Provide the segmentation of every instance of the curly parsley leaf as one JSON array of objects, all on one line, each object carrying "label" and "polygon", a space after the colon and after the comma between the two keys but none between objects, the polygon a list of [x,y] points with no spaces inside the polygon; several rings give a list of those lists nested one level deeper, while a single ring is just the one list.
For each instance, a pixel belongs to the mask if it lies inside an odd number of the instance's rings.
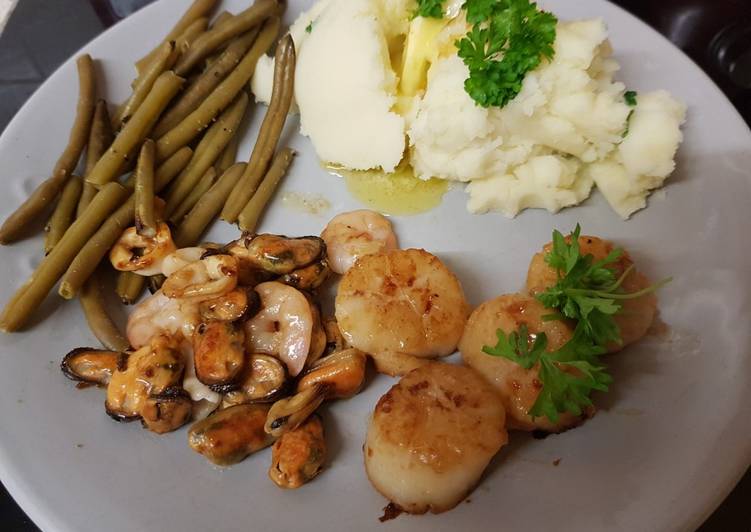
[{"label": "curly parsley leaf", "polygon": [[419,16],[427,18],[435,18],[439,19],[443,18],[443,4],[444,0],[417,0],[418,6],[415,16]]},{"label": "curly parsley leaf", "polygon": [[545,333],[537,333],[530,349],[530,336],[525,324],[507,336],[501,328],[496,331],[498,342],[494,347],[484,346],[483,351],[487,354],[506,358],[529,370],[539,362],[538,378],[542,386],[537,398],[529,413],[532,418],[546,416],[553,424],[557,422],[561,413],[568,412],[579,415],[592,404],[590,397],[593,390],[607,391],[612,378],[607,372],[605,367],[598,363],[597,357],[606,351],[602,348],[594,346],[580,333],[575,333],[572,339],[560,349],[552,352],[546,351],[547,341]]},{"label": "curly parsley leaf", "polygon": [[495,347],[483,346],[483,352],[493,356],[501,356],[509,359],[527,369],[529,369],[536,364],[544,353],[547,346],[547,339],[545,334],[541,334],[536,337],[530,350],[529,336],[527,327],[523,323],[520,327],[519,333],[513,332],[507,336],[500,328],[496,332],[498,341]]},{"label": "curly parsley leaf", "polygon": [[312,32],[313,27],[313,23],[312,21],[306,26],[305,31],[305,32],[309,34]]},{"label": "curly parsley leaf", "polygon": [[620,301],[640,297],[655,290],[671,280],[669,278],[637,292],[625,293],[621,290],[622,283],[633,270],[633,265],[626,268],[617,279],[614,266],[623,254],[623,250],[619,248],[614,249],[603,259],[596,261],[591,254],[582,255],[579,245],[580,228],[579,224],[567,239],[558,231],[553,231],[553,245],[551,250],[545,257],[546,262],[558,272],[558,283],[537,295],[537,299],[547,307],[556,311],[549,319],[558,319],[562,317],[577,320],[577,327],[594,345],[601,346],[621,342],[619,330],[613,316],[623,308]]},{"label": "curly parsley leaf", "polygon": [[625,138],[628,134],[630,130],[630,124],[632,117],[634,113],[634,109],[637,105],[637,91],[626,91],[624,94],[624,100],[627,105],[632,108],[629,113],[626,119],[626,126],[622,134],[622,138]]},{"label": "curly parsley leaf", "polygon": [[539,65],[543,58],[552,59],[554,52],[553,45],[556,35],[556,17],[550,13],[537,9],[537,5],[527,0],[467,0],[464,5],[468,22],[474,25],[464,37],[456,42],[459,56],[468,67],[471,76],[465,81],[465,91],[482,107],[503,107],[520,92],[525,75]]}]

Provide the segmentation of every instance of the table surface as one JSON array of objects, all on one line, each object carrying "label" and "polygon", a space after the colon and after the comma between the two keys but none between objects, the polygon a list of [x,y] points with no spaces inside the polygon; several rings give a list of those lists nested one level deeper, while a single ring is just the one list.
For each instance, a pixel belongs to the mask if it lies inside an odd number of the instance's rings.
[{"label": "table surface", "polygon": [[[117,20],[151,1],[145,0],[22,0],[12,15],[4,32],[0,37],[0,132],[39,85],[69,56]],[[674,43],[682,48],[714,78],[742,113],[747,122],[751,125],[751,94],[749,90],[740,88],[724,76],[707,52],[706,46],[697,44],[703,42],[708,43],[717,27],[712,25],[714,19],[719,24],[726,24],[729,19],[740,21],[747,29],[751,28],[751,4],[746,0],[664,0],[658,3],[651,0],[613,0],[617,3],[637,14],[670,38]],[[744,477],[727,499],[700,528],[701,532],[748,530],[751,519],[751,470]],[[0,484],[0,529],[7,531],[29,532],[38,530]],[[700,18],[705,24],[692,27],[693,33],[689,34],[673,22],[682,18],[673,16],[679,10],[696,12],[697,7],[705,11]]]}]

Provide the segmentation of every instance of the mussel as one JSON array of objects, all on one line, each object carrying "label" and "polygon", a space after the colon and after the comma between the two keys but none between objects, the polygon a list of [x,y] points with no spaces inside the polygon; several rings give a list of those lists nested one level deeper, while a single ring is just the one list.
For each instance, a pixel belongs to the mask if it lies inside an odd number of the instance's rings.
[{"label": "mussel", "polygon": [[287,389],[287,373],[284,364],[278,359],[268,355],[258,354],[253,354],[248,357],[245,371],[238,382],[238,388],[225,394],[222,405],[224,408],[235,405],[253,402],[272,402],[279,398]]},{"label": "mussel", "polygon": [[327,345],[327,336],[323,324],[319,307],[317,303],[308,297],[310,305],[313,323],[311,331],[311,339],[309,351],[305,361],[305,365],[309,366],[316,362],[325,352]]},{"label": "mussel", "polygon": [[324,283],[331,273],[327,259],[323,258],[317,262],[283,275],[277,280],[300,290],[312,291],[318,288]]},{"label": "mussel", "polygon": [[326,457],[326,447],[323,426],[319,415],[313,414],[303,423],[295,429],[284,433],[274,444],[272,448],[272,464],[269,470],[269,476],[276,485],[282,488],[293,489],[301,486],[315,477],[321,470]]},{"label": "mussel", "polygon": [[279,437],[286,432],[293,430],[302,424],[318,408],[325,398],[325,386],[315,384],[301,391],[293,396],[279,400],[272,405],[269,411],[264,428],[266,432],[275,437]]},{"label": "mussel", "polygon": [[160,394],[149,396],[144,403],[141,409],[141,420],[144,427],[156,433],[161,434],[173,431],[187,423],[192,417],[193,405],[189,395],[181,388],[171,388]]},{"label": "mussel", "polygon": [[247,287],[241,286],[217,298],[204,301],[199,304],[199,311],[201,316],[204,321],[233,321],[242,320],[253,316],[260,308],[260,300],[258,294],[253,290]]},{"label": "mussel", "polygon": [[324,354],[328,355],[338,351],[341,351],[350,346],[348,346],[339,328],[337,320],[331,316],[327,318],[323,319],[322,323],[326,337],[327,345]]},{"label": "mussel", "polygon": [[320,359],[309,368],[298,380],[297,389],[298,393],[312,387],[321,387],[325,392],[326,399],[348,398],[356,394],[359,390],[364,380],[367,360],[366,355],[357,349],[353,348],[338,352]]},{"label": "mussel", "polygon": [[196,376],[200,382],[210,386],[232,386],[242,372],[245,366],[245,357],[244,346],[245,334],[242,328],[233,322],[223,321],[202,322],[197,328],[193,336],[194,359]]},{"label": "mussel", "polygon": [[113,374],[117,370],[118,364],[118,360],[127,355],[117,351],[112,351],[93,348],[81,347],[73,350],[66,354],[61,363],[61,371],[69,378],[76,381],[104,386],[108,384]]},{"label": "mussel", "polygon": [[142,409],[149,397],[164,394],[167,390],[180,387],[184,369],[182,355],[175,340],[159,334],[153,338],[150,343],[126,357],[120,357],[117,369],[113,374],[107,387],[106,410],[109,415],[119,421],[131,421],[141,417]]},{"label": "mussel", "polygon": [[242,404],[218,411],[208,417],[195,423],[190,429],[188,435],[188,441],[191,448],[204,456],[213,463],[222,466],[226,466],[239,462],[252,453],[271,445],[275,438],[267,433],[264,428],[269,406],[260,404]]},{"label": "mussel", "polygon": [[266,234],[254,235],[248,234],[226,247],[227,252],[239,258],[242,267],[246,269],[263,271],[275,275],[284,275],[308,266],[324,257],[326,251],[324,242],[321,238],[314,236],[291,238],[281,235]]}]

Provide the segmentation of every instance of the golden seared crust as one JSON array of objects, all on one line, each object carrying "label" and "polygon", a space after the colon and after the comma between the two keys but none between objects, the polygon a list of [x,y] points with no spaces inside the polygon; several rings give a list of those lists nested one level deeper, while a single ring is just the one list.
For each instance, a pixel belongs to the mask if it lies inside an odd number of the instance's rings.
[{"label": "golden seared crust", "polygon": [[491,356],[482,351],[483,345],[494,346],[497,342],[497,328],[508,334],[517,331],[522,324],[526,325],[530,334],[545,333],[548,339],[548,351],[557,350],[571,338],[573,330],[570,324],[556,320],[546,321],[541,317],[551,312],[531,296],[519,294],[504,295],[484,303],[474,310],[469,319],[459,346],[464,363],[478,371],[499,392],[506,411],[508,428],[524,430],[542,430],[550,432],[559,432],[580,424],[584,419],[568,414],[562,414],[557,423],[553,424],[546,417],[532,419],[528,414],[539,394],[542,386],[538,378],[538,366],[527,370],[507,358]]},{"label": "golden seared crust", "polygon": [[468,306],[458,279],[437,257],[423,250],[409,249],[388,251],[361,257],[341,280],[336,300],[336,317],[342,333],[350,344],[367,353],[390,351],[430,358],[452,354],[462,333],[468,312]]},{"label": "golden seared crust", "polygon": [[447,511],[461,501],[476,484],[489,461],[507,441],[504,409],[493,389],[471,368],[434,362],[409,372],[378,401],[369,428],[364,452],[368,476],[378,491],[405,511],[416,513]]}]

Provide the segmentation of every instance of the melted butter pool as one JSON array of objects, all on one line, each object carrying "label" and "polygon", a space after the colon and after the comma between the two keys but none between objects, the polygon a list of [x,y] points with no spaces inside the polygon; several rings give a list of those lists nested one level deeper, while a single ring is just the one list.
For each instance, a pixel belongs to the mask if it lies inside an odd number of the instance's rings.
[{"label": "melted butter pool", "polygon": [[336,165],[325,164],[324,168],[330,172],[343,178],[351,195],[371,209],[394,215],[412,215],[426,212],[440,205],[442,199],[448,188],[448,181],[435,178],[426,181],[415,177],[412,168],[407,164],[402,164],[392,173],[386,173],[380,170],[359,171],[346,169]]}]

